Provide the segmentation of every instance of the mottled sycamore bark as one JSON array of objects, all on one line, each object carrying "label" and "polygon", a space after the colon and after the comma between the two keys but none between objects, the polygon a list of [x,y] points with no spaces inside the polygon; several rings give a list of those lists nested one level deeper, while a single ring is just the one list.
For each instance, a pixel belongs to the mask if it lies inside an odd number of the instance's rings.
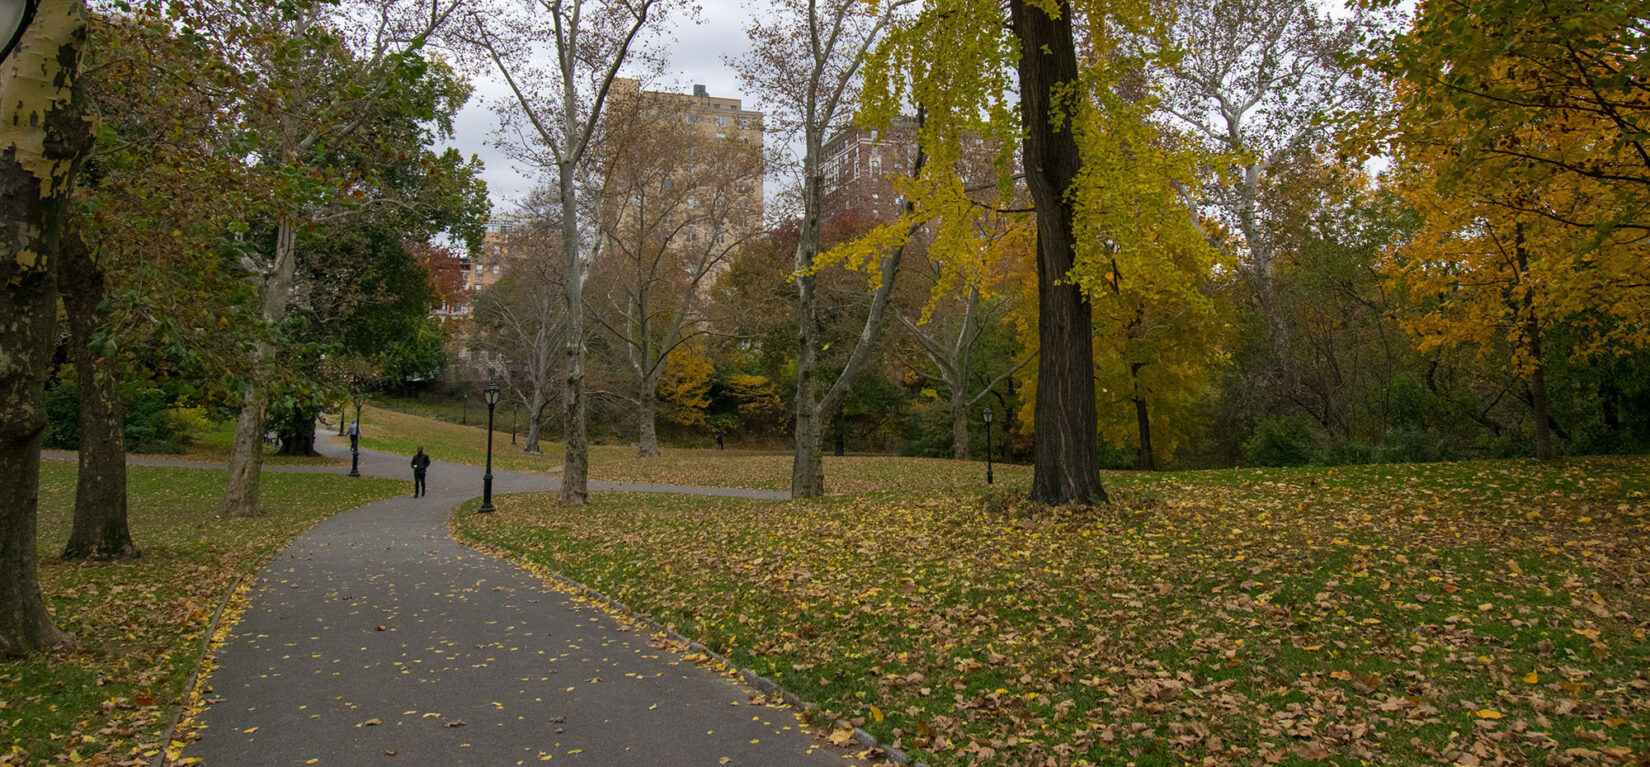
[{"label": "mottled sycamore bark", "polygon": [[[263,439],[265,431],[266,365],[272,351],[266,343],[259,341],[251,356],[251,375],[244,392],[227,468],[228,480],[222,509],[225,517],[254,517],[262,514],[259,479],[263,457]],[[262,319],[266,325],[272,325],[285,317],[295,272],[297,222],[284,217],[278,221],[274,261],[269,273],[262,275],[259,287]]]},{"label": "mottled sycamore bark", "polygon": [[119,363],[96,350],[93,339],[98,329],[107,325],[107,280],[102,266],[77,232],[68,232],[64,239],[58,277],[80,402],[78,472],[72,529],[62,554],[64,559],[115,559],[137,557],[141,553],[133,542],[128,525],[124,436],[124,403],[119,394]]},{"label": "mottled sycamore bark", "polygon": [[[574,185],[574,163],[566,163],[560,170],[559,184],[561,198],[566,331],[565,355],[564,416],[564,434],[565,452],[559,499],[562,506],[582,506],[588,502],[588,454],[584,318],[583,295],[583,268],[577,224],[577,201]],[[569,146],[567,156],[576,156],[576,149]],[[568,96],[569,107],[573,99]]]},{"label": "mottled sycamore bark", "polygon": [[0,656],[17,656],[71,641],[51,620],[38,585],[36,538],[41,440],[45,425],[44,385],[55,342],[58,259],[73,174],[91,139],[77,99],[76,82],[86,36],[86,11],[82,0],[42,0],[30,28],[0,69]]},{"label": "mottled sycamore bark", "polygon": [[1070,120],[1059,121],[1056,115],[1070,112],[1070,104],[1060,108],[1055,102],[1060,90],[1076,87],[1078,72],[1069,3],[1057,0],[1058,17],[1025,0],[1009,0],[1010,20],[1021,50],[1018,67],[1024,135],[1023,148],[1026,181],[1037,212],[1039,331],[1040,348],[1035,412],[1033,500],[1053,504],[1106,502],[1107,497],[1098,475],[1097,428],[1091,339],[1092,307],[1080,287],[1067,278],[1075,262],[1073,205],[1066,194],[1080,170],[1080,154]]}]

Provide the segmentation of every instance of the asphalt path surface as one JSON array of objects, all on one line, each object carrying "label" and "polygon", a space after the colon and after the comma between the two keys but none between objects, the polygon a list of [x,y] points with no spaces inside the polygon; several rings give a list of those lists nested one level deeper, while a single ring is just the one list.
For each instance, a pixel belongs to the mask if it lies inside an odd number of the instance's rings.
[{"label": "asphalt path surface", "polygon": [[[412,498],[409,457],[362,451],[362,474],[407,479],[408,495],[363,506],[328,519],[294,541],[262,570],[251,587],[250,604],[219,653],[204,696],[210,704],[197,717],[201,738],[182,752],[209,765],[505,765],[537,763],[603,765],[817,765],[854,763],[849,753],[814,738],[791,710],[752,704],[753,690],[650,644],[649,634],[559,591],[515,565],[453,542],[445,524],[454,506],[480,493],[480,469],[437,461],[429,470],[429,496]],[[554,490],[557,477],[497,471],[493,483],[497,493]],[[332,456],[349,452],[323,437],[317,449]],[[591,482],[592,489],[671,490]],[[713,488],[673,488],[708,495]]]}]

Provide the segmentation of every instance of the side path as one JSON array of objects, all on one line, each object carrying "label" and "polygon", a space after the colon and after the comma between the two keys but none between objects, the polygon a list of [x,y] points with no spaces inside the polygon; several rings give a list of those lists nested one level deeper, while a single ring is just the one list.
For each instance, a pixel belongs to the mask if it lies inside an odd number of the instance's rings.
[{"label": "side path", "polygon": [[[514,565],[460,545],[449,537],[445,524],[453,505],[480,493],[480,469],[438,462],[430,469],[428,497],[412,499],[408,457],[362,451],[362,473],[407,479],[408,495],[345,511],[304,534],[270,563],[252,586],[251,604],[218,654],[205,710],[197,716],[202,737],[183,751],[210,766],[314,764],[509,765],[554,760],[596,765],[842,765],[849,754],[814,739],[790,711],[750,704],[753,691],[650,645],[650,637],[546,585]],[[557,478],[495,471],[496,493],[555,490]],[[348,450],[321,439],[317,448],[331,456]]]}]

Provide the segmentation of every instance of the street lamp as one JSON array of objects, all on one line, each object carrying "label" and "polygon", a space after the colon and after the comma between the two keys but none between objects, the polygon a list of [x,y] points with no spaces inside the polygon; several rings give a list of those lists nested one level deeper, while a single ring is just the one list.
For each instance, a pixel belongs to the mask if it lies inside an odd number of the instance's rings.
[{"label": "street lamp", "polygon": [[490,513],[496,510],[492,503],[492,440],[494,411],[499,398],[500,390],[495,378],[491,379],[484,390],[484,396],[488,409],[487,447],[483,502],[479,508],[477,513]]},{"label": "street lamp", "polygon": [[[349,404],[346,400],[340,407],[340,418],[338,436],[346,436],[347,432],[348,414]],[[356,376],[350,375],[347,380],[351,392],[355,389]]]},{"label": "street lamp", "polygon": [[3,47],[0,47],[0,61],[4,61],[17,47],[37,10],[38,0],[0,0],[0,40],[4,40]]},{"label": "street lamp", "polygon": [[987,450],[986,454],[987,470],[987,484],[993,484],[992,455],[991,425],[993,418],[993,413],[990,407],[986,406],[983,411],[982,417],[987,429]]},{"label": "street lamp", "polygon": [[361,477],[358,468],[359,454],[360,420],[364,395],[357,389],[351,392],[355,411],[355,417],[350,433],[352,460],[352,467],[348,477]]},{"label": "street lamp", "polygon": [[511,405],[512,403],[512,445],[517,445],[517,412],[519,404],[519,401],[513,399]]}]

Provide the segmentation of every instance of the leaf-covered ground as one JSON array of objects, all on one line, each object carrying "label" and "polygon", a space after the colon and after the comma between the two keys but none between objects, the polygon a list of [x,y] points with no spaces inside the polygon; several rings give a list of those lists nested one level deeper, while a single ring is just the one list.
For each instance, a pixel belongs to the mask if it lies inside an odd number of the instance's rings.
[{"label": "leaf-covered ground", "polygon": [[784,503],[597,493],[588,512],[568,514],[545,496],[506,496],[493,516],[460,515],[460,532],[582,581],[718,649],[934,764],[1625,764],[1650,759],[1650,458],[1598,458],[1542,466],[1518,462],[1112,476],[1123,503],[1087,514],[1036,509],[1005,495],[954,494],[909,501],[892,494]]},{"label": "leaf-covered ground", "polygon": [[144,555],[137,560],[114,563],[66,563],[57,559],[71,527],[75,464],[46,460],[43,464],[39,541],[41,586],[58,625],[77,637],[77,649],[0,664],[0,742],[8,743],[0,764],[148,764],[163,745],[159,742],[200,653],[202,633],[235,579],[267,558],[296,535],[331,514],[404,492],[404,482],[307,474],[263,474],[262,490],[266,516],[254,519],[217,519],[226,476],[221,470],[129,467],[130,519],[133,534]]}]

